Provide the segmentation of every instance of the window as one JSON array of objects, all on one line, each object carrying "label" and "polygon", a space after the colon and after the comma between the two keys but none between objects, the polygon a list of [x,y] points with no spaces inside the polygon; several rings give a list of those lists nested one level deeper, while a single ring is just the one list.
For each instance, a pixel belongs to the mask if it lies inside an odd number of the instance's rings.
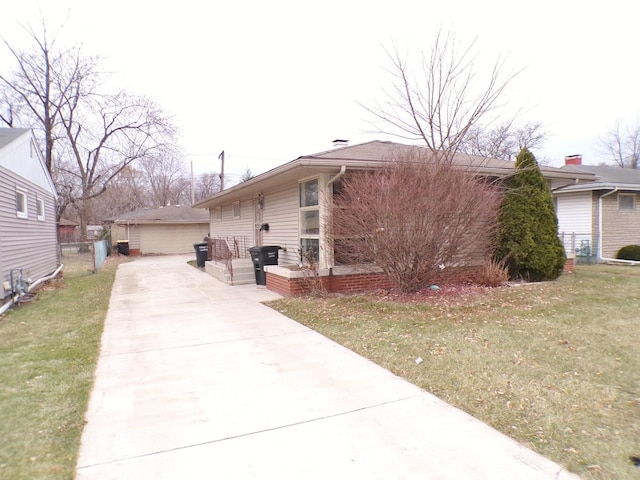
[{"label": "window", "polygon": [[221,210],[221,206],[217,206],[214,210],[214,214],[213,216],[214,220],[219,221],[223,220],[222,219]]},{"label": "window", "polygon": [[308,254],[311,254],[314,261],[319,261],[319,248],[320,218],[319,213],[318,178],[305,182],[299,184],[299,202],[300,206],[299,223],[300,230],[299,231],[300,238],[301,256],[303,261],[309,260]]},{"label": "window", "polygon": [[37,212],[37,218],[40,222],[45,220],[45,209],[44,200],[38,198],[37,200],[36,198]]},{"label": "window", "polygon": [[240,219],[241,217],[241,206],[239,201],[235,202],[233,202],[232,207],[233,218],[236,219]]},{"label": "window", "polygon": [[635,210],[635,194],[618,194],[618,205],[620,211],[624,211]]},{"label": "window", "polygon": [[25,191],[20,189],[16,189],[16,211],[17,217],[22,218],[28,218],[27,195]]}]

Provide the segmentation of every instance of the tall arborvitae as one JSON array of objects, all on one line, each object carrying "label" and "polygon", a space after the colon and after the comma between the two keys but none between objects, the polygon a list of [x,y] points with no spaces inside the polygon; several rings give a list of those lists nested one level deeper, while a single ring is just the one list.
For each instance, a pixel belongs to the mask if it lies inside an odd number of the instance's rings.
[{"label": "tall arborvitae", "polygon": [[506,183],[506,188],[500,209],[499,226],[495,256],[497,260],[503,261],[509,270],[510,277],[514,279],[523,279],[529,281],[554,280],[562,273],[566,258],[563,246],[558,236],[558,224],[551,193],[534,156],[528,149],[523,148],[517,157],[515,164],[516,172]]}]

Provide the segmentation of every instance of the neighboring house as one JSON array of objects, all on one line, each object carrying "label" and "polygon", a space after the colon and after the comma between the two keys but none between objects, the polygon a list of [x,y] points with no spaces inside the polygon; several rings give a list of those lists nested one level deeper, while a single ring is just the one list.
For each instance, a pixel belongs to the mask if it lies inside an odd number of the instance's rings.
[{"label": "neighboring house", "polygon": [[118,241],[129,241],[129,253],[133,255],[148,254],[177,254],[194,252],[194,243],[200,243],[209,233],[209,217],[206,211],[192,209],[188,206],[167,206],[154,209],[143,209],[128,213],[111,220],[111,245],[116,245]]},{"label": "neighboring house", "polygon": [[617,252],[621,247],[631,244],[640,244],[640,207],[637,203],[640,199],[640,171],[610,166],[600,166],[582,165],[582,159],[579,155],[565,158],[566,165],[561,168],[566,171],[593,174],[594,178],[590,181],[565,186],[553,190],[559,225],[559,232],[567,250],[575,253],[576,261],[589,262],[607,261],[615,258]]},{"label": "neighboring house", "polygon": [[61,218],[57,224],[58,240],[61,243],[72,243],[77,241],[78,235],[78,224],[72,221],[62,218]]},{"label": "neighboring house", "polygon": [[35,282],[55,272],[59,266],[56,224],[56,191],[32,132],[30,129],[0,128],[0,304],[12,296],[5,287],[11,279],[12,270],[17,277],[17,269],[21,269],[23,278]]},{"label": "neighboring house", "polygon": [[[303,291],[307,274],[296,266],[302,263],[301,252],[310,248],[317,252],[319,275],[324,278],[325,287],[331,291],[354,291],[387,286],[388,282],[382,274],[362,270],[352,265],[339,265],[327,227],[334,190],[344,172],[378,168],[405,152],[414,152],[422,147],[404,145],[391,142],[373,141],[364,144],[342,147],[299,158],[219,193],[194,205],[195,208],[208,208],[210,212],[210,230],[213,241],[206,268],[215,277],[233,284],[252,281],[250,276],[237,280],[239,271],[252,273],[252,264],[246,249],[252,246],[269,245],[280,246],[279,265],[265,267],[267,288],[283,294],[293,294]],[[489,177],[500,178],[514,172],[514,162],[475,157],[458,153],[455,159],[456,165]],[[541,171],[552,187],[569,184],[592,176],[541,165]]]}]

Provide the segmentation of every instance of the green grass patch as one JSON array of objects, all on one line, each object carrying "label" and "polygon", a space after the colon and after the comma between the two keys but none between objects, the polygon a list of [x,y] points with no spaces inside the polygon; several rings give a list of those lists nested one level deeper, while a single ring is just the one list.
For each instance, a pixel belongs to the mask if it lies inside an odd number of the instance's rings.
[{"label": "green grass patch", "polygon": [[640,268],[595,265],[578,267],[574,274],[562,276],[558,281],[492,289],[460,289],[451,294],[444,289],[439,293],[400,302],[385,297],[359,296],[312,298],[290,298],[271,302],[270,306],[349,348],[467,412],[585,478],[598,479],[639,479],[640,470],[631,464],[630,455],[640,455],[640,319],[638,312],[640,301]]},{"label": "green grass patch", "polygon": [[65,264],[64,279],[55,281],[39,290],[35,301],[13,309],[0,318],[0,410],[2,414],[0,425],[0,478],[15,479],[73,479],[84,419],[98,356],[102,330],[117,266],[124,258],[109,258],[99,273],[89,274],[90,267],[86,255],[66,255],[62,260]]}]

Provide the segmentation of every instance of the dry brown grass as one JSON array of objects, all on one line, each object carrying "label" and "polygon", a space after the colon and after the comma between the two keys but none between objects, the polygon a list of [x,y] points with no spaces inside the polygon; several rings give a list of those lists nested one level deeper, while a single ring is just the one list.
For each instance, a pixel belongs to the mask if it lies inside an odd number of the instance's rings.
[{"label": "dry brown grass", "polygon": [[[640,320],[636,311],[640,300],[640,268],[596,265],[578,267],[575,274],[563,276],[555,282],[496,288],[455,288],[414,296],[303,298],[272,302],[272,307],[305,324],[486,422],[501,431],[586,478],[595,479],[637,479],[640,472],[630,461],[629,456],[640,454],[640,365]],[[425,360],[416,365],[416,357]]]}]

